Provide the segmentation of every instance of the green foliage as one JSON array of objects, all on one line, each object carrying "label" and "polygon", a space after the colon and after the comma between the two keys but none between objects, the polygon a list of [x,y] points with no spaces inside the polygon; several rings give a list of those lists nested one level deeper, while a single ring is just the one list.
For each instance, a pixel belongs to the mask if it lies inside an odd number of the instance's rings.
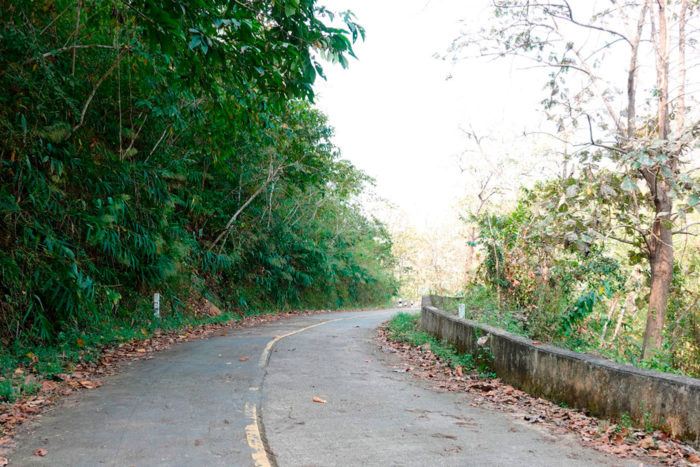
[{"label": "green foliage", "polygon": [[27,397],[35,394],[39,391],[41,387],[38,383],[25,380],[24,376],[20,375],[0,380],[0,402],[9,402],[11,403],[23,396]]},{"label": "green foliage", "polygon": [[572,237],[565,233],[560,235],[552,229],[552,219],[550,215],[538,212],[535,205],[542,192],[550,188],[547,184],[526,192],[512,213],[501,215],[484,214],[474,220],[478,225],[480,242],[485,254],[479,277],[482,282],[503,299],[498,305],[499,313],[502,308],[518,310],[524,312],[523,329],[533,339],[551,339],[571,334],[576,328],[592,311],[603,296],[608,298],[622,287],[624,282],[617,259],[605,254],[594,242],[572,241]]},{"label": "green foliage", "polygon": [[446,300],[442,309],[457,314],[458,310],[459,304],[465,304],[465,318],[473,320],[478,322],[500,328],[512,333],[523,336],[527,336],[525,328],[526,317],[524,313],[514,310],[499,308],[497,295],[494,291],[492,286],[487,284],[473,284],[469,287],[468,292],[465,296],[451,300]]},{"label": "green foliage", "polygon": [[[686,13],[688,2],[663,2],[655,6],[642,2],[629,2],[618,7],[585,12],[588,5],[534,0],[511,0],[493,3],[491,25],[466,34],[453,43],[454,57],[460,56],[461,49],[477,50],[480,56],[530,58],[551,69],[545,84],[551,92],[541,102],[546,116],[556,127],[556,137],[563,146],[560,150],[563,172],[573,174],[539,187],[533,213],[544,220],[535,228],[544,236],[562,236],[581,252],[603,251],[608,240],[619,242],[631,265],[644,263],[653,279],[646,284],[649,297],[644,299],[648,310],[642,348],[642,355],[677,352],[679,341],[699,356],[700,340],[692,336],[672,336],[670,348],[664,346],[669,295],[680,252],[676,238],[692,233],[689,229],[697,224],[700,187],[693,161],[699,138],[697,115],[685,103],[686,86],[692,85],[686,76],[685,47],[695,41],[682,32],[699,18]],[[590,289],[569,309],[563,328],[568,334],[575,323],[594,313],[595,289]],[[618,54],[609,54],[608,46],[620,39],[619,28],[629,24],[629,18],[638,18],[637,27],[623,37],[629,44],[627,60]],[[642,79],[639,69],[654,69],[659,77],[656,83]],[[656,30],[654,23],[665,24],[667,18],[676,18],[672,28]],[[648,43],[654,44],[649,53],[637,53]],[[621,72],[616,79],[607,73],[616,69]],[[688,353],[683,351],[683,366],[688,366]],[[680,50],[678,55],[668,57],[667,50]],[[669,103],[681,101],[679,112]],[[603,344],[607,329],[604,324],[601,339]],[[683,314],[697,316],[697,306],[694,311]],[[636,99],[637,95],[646,95],[648,99]],[[582,32],[593,34],[583,39]]]},{"label": "green foliage", "polygon": [[389,340],[408,343],[412,346],[424,346],[429,345],[430,349],[437,358],[445,362],[452,368],[462,367],[465,371],[474,371],[486,378],[496,378],[495,374],[491,371],[493,357],[488,348],[482,348],[472,354],[459,353],[452,345],[446,342],[441,342],[429,334],[420,330],[420,314],[413,315],[404,313],[399,313],[390,320],[387,326],[388,332],[387,336]]},{"label": "green foliage", "polygon": [[[86,333],[76,329],[60,332],[52,342],[37,344],[28,336],[0,349],[0,374],[5,375],[0,381],[0,400],[12,402],[23,395],[30,395],[38,391],[39,387],[36,383],[25,381],[25,374],[36,374],[48,379],[57,378],[59,374],[70,372],[74,365],[80,362],[93,363],[100,358],[105,347],[138,339],[149,338],[158,333],[209,323],[229,322],[240,317],[231,313],[224,313],[215,317],[187,315],[168,315],[157,321],[152,320],[149,313],[141,312],[103,322]],[[18,367],[27,371],[17,371]]]},{"label": "green foliage", "polygon": [[[498,215],[484,214],[471,220],[479,230],[479,245],[484,257],[477,276],[460,301],[467,304],[467,317],[542,341],[549,342],[578,351],[596,354],[620,362],[671,373],[699,374],[698,289],[694,280],[699,262],[696,248],[687,248],[687,254],[676,259],[668,309],[669,326],[665,329],[662,350],[642,361],[641,355],[645,316],[637,310],[648,307],[646,291],[650,280],[643,267],[645,261],[637,255],[639,245],[609,242],[577,218],[584,209],[608,213],[608,218],[599,215],[597,229],[606,231],[619,216],[614,211],[619,208],[604,196],[594,200],[582,196],[574,200],[575,196],[590,189],[584,180],[565,179],[543,183],[524,191],[513,211]],[[553,204],[554,194],[569,191],[569,196]],[[556,207],[567,207],[560,213]]]},{"label": "green foliage", "polygon": [[[332,132],[323,115],[311,107],[314,80],[323,74],[318,55],[345,65],[352,55],[352,42],[365,34],[349,12],[337,16],[310,0],[284,2],[216,0],[170,1],[138,0],[127,5],[120,1],[0,1],[0,83],[5,91],[0,98],[0,241],[0,332],[7,355],[45,346],[73,355],[69,343],[78,338],[95,347],[118,338],[109,328],[139,329],[152,323],[151,296],[161,292],[163,319],[178,321],[201,295],[218,298],[228,310],[244,313],[259,308],[360,305],[383,301],[395,293],[389,237],[381,223],[364,216],[355,200],[371,180],[342,158],[331,142]],[[62,366],[43,354],[37,369],[50,374]]]}]

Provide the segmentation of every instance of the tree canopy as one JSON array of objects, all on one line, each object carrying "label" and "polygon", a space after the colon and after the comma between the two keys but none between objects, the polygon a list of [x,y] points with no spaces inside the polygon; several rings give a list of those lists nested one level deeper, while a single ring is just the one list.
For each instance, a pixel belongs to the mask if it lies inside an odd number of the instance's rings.
[{"label": "tree canopy", "polygon": [[344,159],[331,142],[332,131],[323,115],[311,107],[314,80],[323,74],[323,60],[347,65],[354,42],[365,35],[350,12],[335,14],[311,0],[185,0],[77,0],[0,1],[0,84],[5,91],[0,98],[0,214],[0,334],[8,338],[50,340],[69,329],[87,330],[113,318],[136,322],[149,314],[151,293],[161,292],[166,313],[180,313],[199,296],[215,297],[229,309],[245,310],[252,307],[335,306],[382,301],[393,294],[391,242],[382,224],[362,214],[356,197],[372,181]]}]

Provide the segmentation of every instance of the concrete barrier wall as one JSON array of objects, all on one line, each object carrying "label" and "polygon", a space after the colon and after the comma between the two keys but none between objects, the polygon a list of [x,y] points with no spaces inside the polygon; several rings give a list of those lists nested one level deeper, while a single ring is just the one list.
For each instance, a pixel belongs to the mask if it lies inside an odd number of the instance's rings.
[{"label": "concrete barrier wall", "polygon": [[690,442],[700,448],[700,380],[661,372],[646,370],[543,344],[535,344],[530,340],[496,328],[452,315],[438,309],[434,302],[442,303],[442,298],[427,295],[422,299],[421,326],[425,331],[438,338],[450,342],[461,352],[472,353],[477,349],[476,339],[489,334],[488,345],[493,356],[493,369],[502,380],[528,393],[581,409],[587,409],[594,415],[617,418],[627,413],[633,421],[642,426],[647,422],[666,429],[675,436]]}]

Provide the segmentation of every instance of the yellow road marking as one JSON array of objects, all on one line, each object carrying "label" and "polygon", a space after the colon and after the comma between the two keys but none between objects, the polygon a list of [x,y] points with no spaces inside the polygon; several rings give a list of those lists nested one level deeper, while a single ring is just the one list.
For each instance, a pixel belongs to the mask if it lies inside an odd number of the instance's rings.
[{"label": "yellow road marking", "polygon": [[[256,467],[271,467],[271,465],[261,436],[257,418],[257,408],[255,404],[249,403],[245,403],[245,415],[250,422],[245,428],[247,442],[252,451],[252,457]],[[261,368],[266,365],[270,352],[275,343],[284,338],[325,324],[351,318],[340,318],[322,322],[302,328],[274,338],[267,344],[263,352],[259,361],[259,365]],[[255,387],[250,387],[249,391],[257,391],[261,388]]]},{"label": "yellow road marking", "polygon": [[259,367],[264,367],[266,363],[269,356],[271,350],[275,343],[284,338],[322,325],[337,321],[350,319],[352,318],[339,318],[336,319],[325,321],[312,325],[296,330],[280,336],[277,336],[268,343],[264,349],[261,355],[259,362]]},{"label": "yellow road marking", "polygon": [[246,403],[245,408],[245,416],[252,422],[245,427],[246,437],[249,446],[253,452],[252,457],[256,467],[271,467],[259,430],[257,420],[257,410],[255,405],[250,403]]}]

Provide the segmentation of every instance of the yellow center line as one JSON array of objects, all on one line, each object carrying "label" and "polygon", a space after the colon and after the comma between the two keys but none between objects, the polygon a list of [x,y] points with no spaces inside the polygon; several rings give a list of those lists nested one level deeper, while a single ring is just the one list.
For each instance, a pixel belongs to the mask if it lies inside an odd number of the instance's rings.
[{"label": "yellow center line", "polygon": [[350,318],[339,318],[336,319],[325,321],[312,325],[296,330],[274,338],[267,344],[262,353],[259,362],[259,367],[263,368],[266,364],[270,353],[272,348],[278,341],[282,339],[290,336],[319,326],[338,321],[343,320],[352,319]]},{"label": "yellow center line", "polygon": [[267,456],[258,425],[257,420],[257,410],[255,405],[250,403],[246,403],[245,408],[245,416],[252,422],[246,426],[245,429],[247,442],[252,450],[252,459],[253,457],[255,467],[271,467],[271,464]]},{"label": "yellow center line", "polygon": [[[256,467],[271,467],[271,463],[267,455],[258,424],[257,411],[256,405],[252,403],[245,403],[245,416],[250,422],[245,428],[247,442],[252,452],[252,457]],[[263,351],[259,361],[259,367],[263,368],[267,363],[271,350],[275,343],[282,339],[325,324],[343,320],[352,319],[351,318],[341,318],[325,321],[296,330],[274,338],[267,344]],[[249,387],[250,392],[261,390],[257,387]]]}]

